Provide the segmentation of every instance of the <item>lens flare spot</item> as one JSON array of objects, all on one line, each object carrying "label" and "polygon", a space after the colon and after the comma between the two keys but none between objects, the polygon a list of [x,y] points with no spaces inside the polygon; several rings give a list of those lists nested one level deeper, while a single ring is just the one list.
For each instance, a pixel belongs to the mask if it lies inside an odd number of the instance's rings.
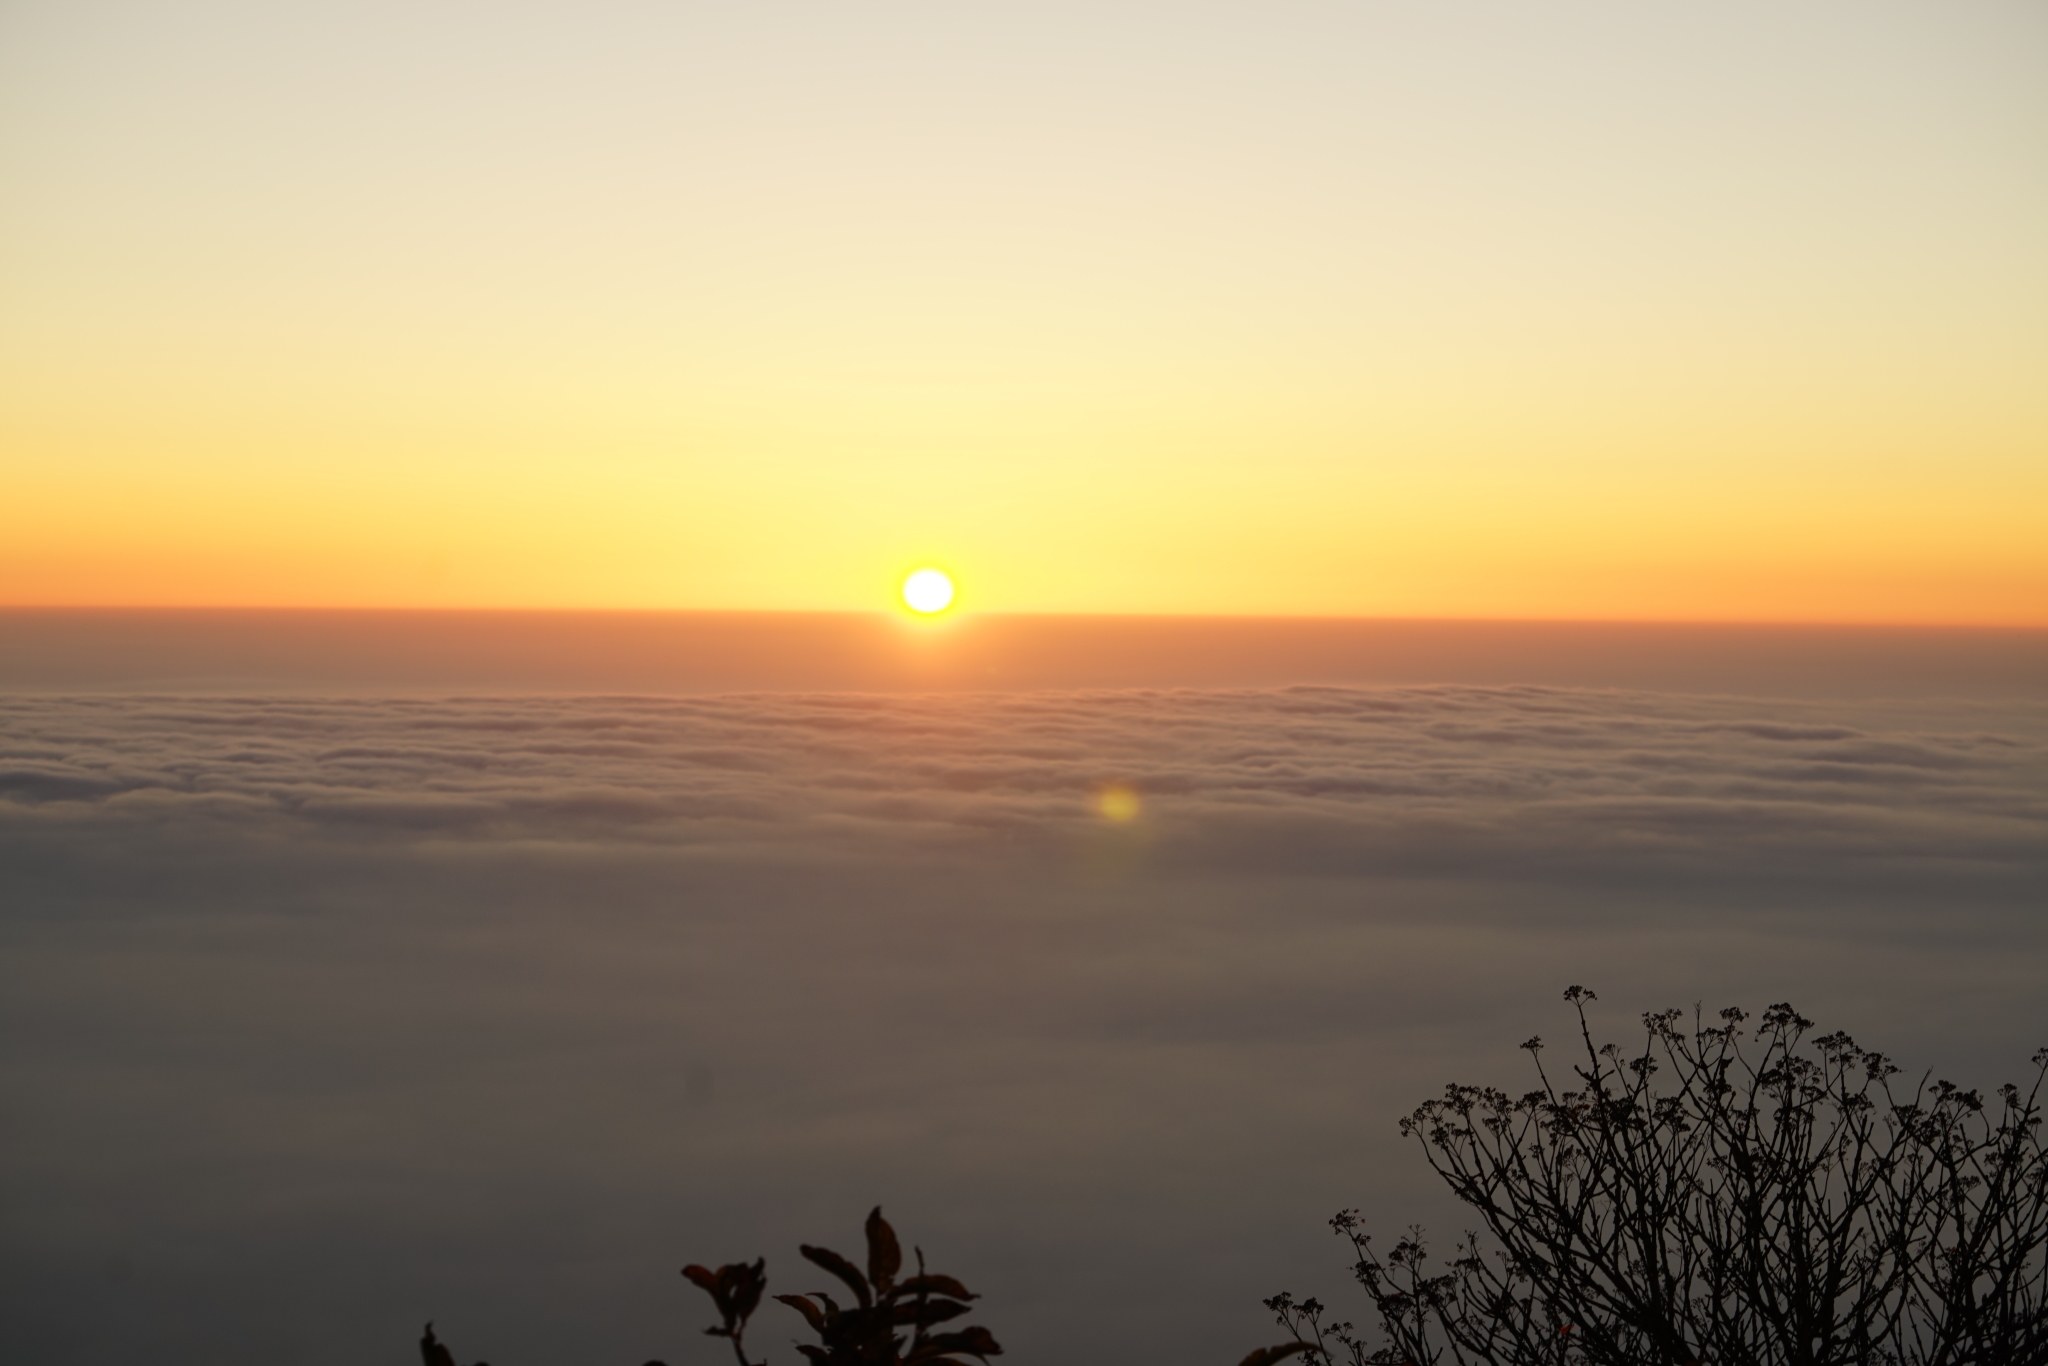
[{"label": "lens flare spot", "polygon": [[953,602],[955,590],[950,577],[937,569],[926,568],[917,570],[908,576],[902,586],[902,596],[907,606],[920,614],[933,614],[945,610]]},{"label": "lens flare spot", "polygon": [[1111,823],[1122,824],[1135,820],[1142,812],[1142,802],[1139,794],[1132,786],[1119,782],[1113,782],[1100,787],[1093,795],[1092,804],[1098,815]]}]

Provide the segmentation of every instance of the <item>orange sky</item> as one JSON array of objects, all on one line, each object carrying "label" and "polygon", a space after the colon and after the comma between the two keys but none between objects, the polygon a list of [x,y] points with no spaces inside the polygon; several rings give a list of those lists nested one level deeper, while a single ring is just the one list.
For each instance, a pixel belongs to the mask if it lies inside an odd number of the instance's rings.
[{"label": "orange sky", "polygon": [[962,610],[2048,623],[2048,17],[2034,5],[1740,4],[1656,16],[1624,4],[1271,7],[1025,6],[999,17],[949,6],[503,9],[106,4],[12,4],[0,17],[0,599],[0,603],[873,609],[920,563],[954,573]]}]

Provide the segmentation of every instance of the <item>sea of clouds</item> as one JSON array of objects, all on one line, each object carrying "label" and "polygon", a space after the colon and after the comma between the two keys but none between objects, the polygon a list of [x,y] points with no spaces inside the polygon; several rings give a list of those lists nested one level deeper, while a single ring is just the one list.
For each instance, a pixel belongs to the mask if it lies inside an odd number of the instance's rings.
[{"label": "sea of clouds", "polygon": [[[1521,1038],[1566,1027],[1557,993],[1584,980],[1615,1032],[1655,1006],[1793,1001],[1824,1024],[1974,1085],[2014,1076],[2048,1035],[2048,707],[2023,701],[1795,702],[1574,688],[1444,686],[869,696],[847,694],[419,699],[0,695],[0,1084],[5,1100],[0,1356],[33,1361],[403,1361],[430,1314],[465,1356],[499,1363],[717,1360],[678,1265],[768,1254],[774,1289],[808,1288],[794,1244],[848,1242],[877,1200],[940,1266],[988,1293],[986,1321],[1022,1360],[1233,1360],[1270,1336],[1257,1301],[1281,1287],[1341,1295],[1343,1265],[1319,1220],[1352,1203],[1389,1230],[1418,1217],[1454,1226],[1394,1121],[1447,1080],[1519,1080]],[[760,1339],[775,1361],[794,1359],[772,1309]],[[1137,794],[1134,820],[1101,801],[1111,786]]]},{"label": "sea of clouds", "polygon": [[2038,866],[2043,814],[2041,711],[2001,704],[1908,706],[1847,719],[1824,706],[1525,687],[1301,688],[1267,691],[1147,691],[935,697],[833,695],[417,701],[0,697],[0,789],[9,822],[52,833],[74,823],[268,829],[428,838],[853,852],[892,849],[966,854],[1014,840],[1048,853],[1100,823],[1090,795],[1111,781],[1141,793],[1161,861],[1227,872],[1576,871],[1599,875],[1697,860],[1771,867],[1829,856],[1869,867],[1962,866],[1990,871]]}]

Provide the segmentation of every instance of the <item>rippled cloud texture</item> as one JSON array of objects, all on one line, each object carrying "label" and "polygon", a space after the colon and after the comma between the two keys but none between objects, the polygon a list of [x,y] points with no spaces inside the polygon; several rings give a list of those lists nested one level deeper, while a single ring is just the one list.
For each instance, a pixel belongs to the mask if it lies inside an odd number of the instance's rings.
[{"label": "rippled cloud texture", "polygon": [[[1532,687],[1317,688],[923,697],[826,695],[408,700],[0,697],[0,868],[5,870],[6,1271],[0,1346],[38,1360],[403,1361],[419,1320],[434,1314],[464,1352],[498,1361],[714,1359],[673,1271],[681,1262],[766,1254],[788,1276],[795,1241],[845,1238],[877,1198],[942,1262],[991,1293],[987,1318],[1021,1360],[1231,1359],[1264,1338],[1259,1296],[1337,1287],[1342,1262],[1315,1235],[1329,1207],[1378,1201],[1392,1223],[1437,1211],[1392,1121],[1447,1079],[1515,1080],[1519,1039],[1560,1024],[1555,994],[1571,980],[1596,984],[1618,1029],[1640,1008],[1784,999],[1916,1062],[2010,1071],[2048,1035],[2040,903],[2048,860],[2048,708],[2010,703],[1823,704]],[[1111,784],[1138,794],[1130,812],[1099,797]]]},{"label": "rippled cloud texture", "polygon": [[777,844],[806,852],[965,848],[1010,839],[1045,847],[1086,834],[1101,783],[1127,783],[1145,797],[1166,858],[1228,869],[1295,872],[1646,866],[1695,857],[1809,861],[1821,852],[1890,864],[1934,859],[2013,869],[2041,857],[2044,812],[2038,716],[2011,708],[1944,714],[1938,728],[1908,714],[1848,724],[1811,705],[1792,716],[1742,701],[1519,688],[1443,688],[1373,691],[1322,687],[1260,692],[1139,692],[951,698],[813,696],[420,702],[150,699],[0,701],[10,738],[0,750],[0,787],[16,820],[242,821],[407,836],[720,846]]}]

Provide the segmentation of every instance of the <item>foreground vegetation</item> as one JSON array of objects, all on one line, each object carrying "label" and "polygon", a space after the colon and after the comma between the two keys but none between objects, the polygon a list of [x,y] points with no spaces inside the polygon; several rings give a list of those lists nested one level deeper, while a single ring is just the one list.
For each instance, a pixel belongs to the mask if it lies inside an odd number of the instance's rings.
[{"label": "foreground vegetation", "polygon": [[[1296,1356],[1314,1366],[2048,1366],[2048,1156],[2042,1145],[2040,1102],[2048,1049],[2035,1053],[2032,1087],[2002,1086],[1991,1098],[1927,1076],[1908,1087],[1891,1060],[1776,1004],[1751,1029],[1744,1011],[1645,1014],[1640,1047],[1596,1044],[1585,1012],[1592,992],[1570,988],[1578,1030],[1568,1071],[1553,1077],[1540,1037],[1526,1041],[1539,1085],[1522,1095],[1456,1083],[1401,1123],[1478,1224],[1433,1268],[1422,1229],[1411,1228],[1382,1255],[1353,1209],[1330,1220],[1355,1257],[1353,1271],[1374,1312],[1370,1333],[1289,1292],[1265,1301],[1291,1340],[1252,1352],[1239,1366],[1266,1366]],[[896,1234],[877,1208],[866,1219],[866,1268],[829,1249],[804,1245],[800,1255],[843,1285],[847,1303],[826,1292],[778,1295],[818,1341],[796,1347],[812,1366],[965,1366],[1003,1351],[985,1327],[946,1328],[977,1298],[954,1278],[927,1271],[921,1249],[908,1277]],[[704,1332],[727,1340],[739,1366],[754,1366],[744,1334],[766,1291],[765,1259],[682,1272],[711,1298],[720,1320]],[[429,1324],[421,1345],[424,1366],[458,1366]]]},{"label": "foreground vegetation", "polygon": [[1750,1031],[1744,1012],[1724,1009],[1714,1023],[1673,1010],[1644,1016],[1640,1048],[1596,1045],[1584,1013],[1593,994],[1575,986],[1565,994],[1579,1015],[1574,1059],[1562,1078],[1543,1065],[1541,1038],[1528,1040],[1539,1086],[1518,1097],[1487,1087],[1452,1085],[1401,1124],[1480,1225],[1433,1271],[1421,1229],[1412,1229],[1382,1255],[1351,1210],[1330,1221],[1355,1253],[1355,1274],[1376,1312],[1378,1346],[1317,1303],[1283,1294],[1266,1302],[1284,1325],[1312,1343],[1315,1363],[1585,1363],[1589,1366],[1830,1366],[1834,1363],[1897,1363],[1921,1366],[2031,1366],[2048,1361],[2048,1167],[2043,1155],[2039,1102],[2048,1049],[2036,1054],[2033,1087],[2002,1086],[1992,1098],[1931,1078],[1903,1087],[1895,1064],[1840,1032],[1812,1037],[1813,1023],[1780,1003]]}]

